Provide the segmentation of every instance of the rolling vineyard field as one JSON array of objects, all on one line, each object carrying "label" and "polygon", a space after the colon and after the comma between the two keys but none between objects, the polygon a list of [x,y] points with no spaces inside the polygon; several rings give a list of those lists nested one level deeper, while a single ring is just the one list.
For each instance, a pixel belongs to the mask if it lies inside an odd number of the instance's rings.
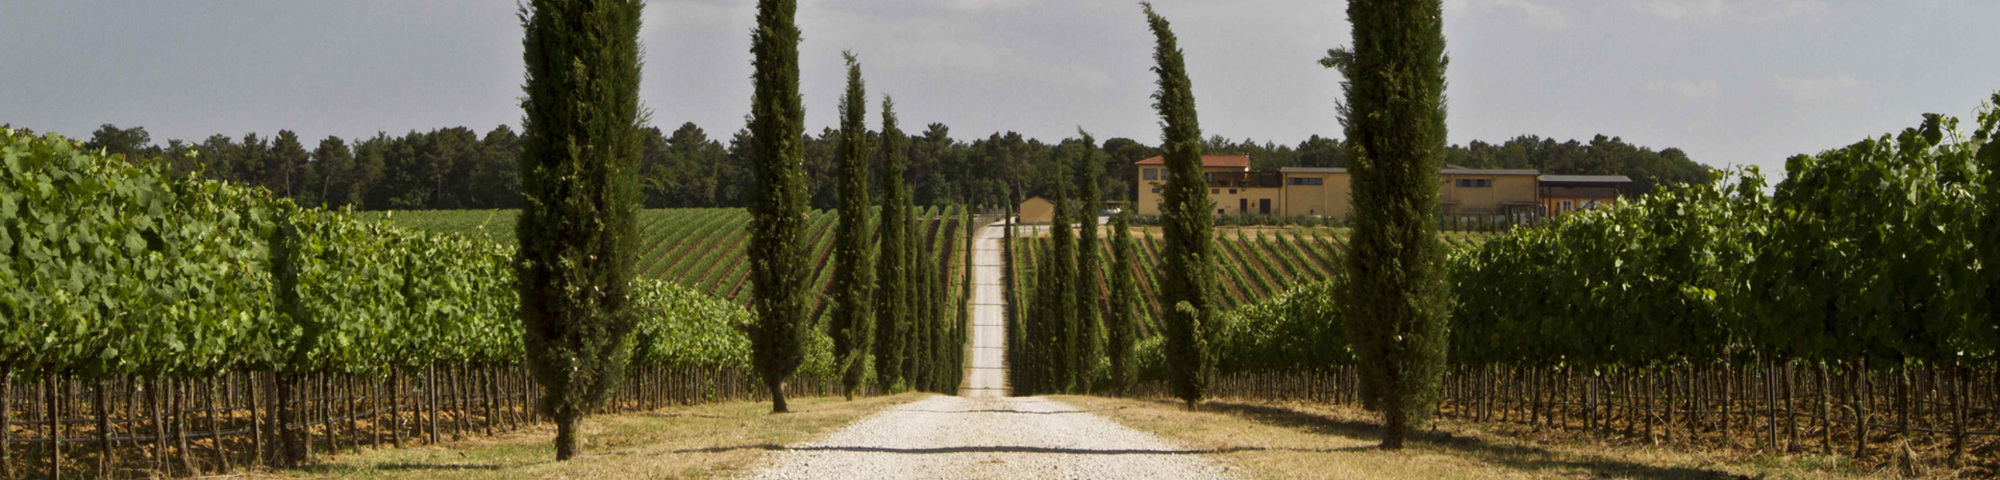
[{"label": "rolling vineyard field", "polygon": [[[639,269],[641,278],[666,281],[747,306],[750,299],[749,269],[744,252],[749,215],[744,209],[648,209],[639,213],[640,251]],[[361,217],[386,220],[397,225],[425,231],[460,234],[512,244],[517,210],[461,210],[457,211],[405,211],[361,213]],[[831,250],[837,211],[813,211],[807,228],[813,269],[813,291],[818,294],[812,318],[819,319],[825,312],[831,298],[828,288],[832,274]],[[957,259],[963,252],[965,231],[959,207],[916,208],[914,216],[929,247]],[[962,266],[954,262],[950,276],[954,292],[959,286]]]},{"label": "rolling vineyard field", "polygon": [[[1461,419],[1516,424],[1527,435],[1593,436],[1604,440],[1780,454],[1813,452],[1862,469],[1937,470],[1953,477],[1993,479],[2000,466],[2000,305],[2000,210],[2000,111],[1988,103],[1968,133],[1955,118],[1927,114],[1920,126],[1787,161],[1786,177],[1772,186],[1756,168],[1718,173],[1712,182],[1668,189],[1487,239],[1474,248],[1458,248],[1448,261],[1454,302],[1440,414]],[[1311,285],[1271,301],[1236,309],[1237,323],[1220,338],[1223,371],[1213,394],[1226,398],[1354,402],[1355,358],[1348,351],[1335,284]],[[1264,288],[1258,264],[1241,265],[1246,242],[1223,233],[1224,272],[1239,294]]]},{"label": "rolling vineyard field", "polygon": [[[1218,274],[1222,276],[1220,291],[1225,308],[1234,308],[1271,299],[1299,286],[1328,279],[1340,268],[1339,260],[1347,249],[1348,229],[1319,227],[1223,227],[1216,228]],[[1164,312],[1157,295],[1161,240],[1159,227],[1134,227],[1134,240],[1140,252],[1136,268],[1143,320],[1140,324],[1142,337],[1149,337],[1159,331],[1158,317]],[[1023,279],[1023,298],[1031,298],[1038,253],[1046,246],[1047,238],[1029,231],[1016,241],[1019,249],[1016,278]],[[1439,236],[1454,249],[1474,248],[1498,234],[1468,232],[1446,232]],[[1099,246],[1105,259],[1111,257],[1109,233]],[[1103,262],[1105,275],[1113,275],[1110,262]],[[1108,285],[1101,294],[1108,295]]]},{"label": "rolling vineyard field", "polygon": [[[393,445],[516,429],[538,417],[533,406],[541,390],[524,368],[511,250],[512,212],[455,212],[421,215],[363,215],[301,207],[262,190],[164,173],[161,161],[104,157],[67,139],[0,128],[0,253],[0,350],[0,478],[46,478],[61,474],[164,476],[226,472],[241,464],[295,465],[319,451]],[[634,282],[639,319],[630,367],[607,412],[766,395],[749,371],[740,233],[747,216],[736,210],[652,211],[645,216],[647,278]],[[792,396],[830,394],[831,341],[817,330],[806,346],[806,363],[787,389]],[[924,212],[921,235],[948,256],[962,252],[962,217],[934,209]],[[817,214],[813,224],[818,285],[824,289],[830,214]]]}]

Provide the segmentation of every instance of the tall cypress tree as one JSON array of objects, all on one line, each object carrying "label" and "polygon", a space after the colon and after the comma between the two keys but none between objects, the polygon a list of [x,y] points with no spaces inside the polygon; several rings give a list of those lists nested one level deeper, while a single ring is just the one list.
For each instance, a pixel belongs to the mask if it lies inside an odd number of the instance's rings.
[{"label": "tall cypress tree", "polygon": [[577,427],[581,419],[603,403],[622,376],[636,318],[628,309],[628,287],[633,276],[634,224],[638,206],[635,159],[640,155],[643,117],[639,109],[640,51],[638,44],[642,5],[638,0],[535,0],[519,13],[525,27],[524,50],[526,69],[522,151],[518,158],[524,204],[517,225],[517,283],[528,361],[545,392],[538,407],[557,424],[556,449],[558,461],[574,457],[578,449]]},{"label": "tall cypress tree", "polygon": [[959,306],[958,317],[954,332],[954,340],[950,352],[954,359],[953,380],[949,383],[954,392],[965,382],[966,352],[970,345],[968,336],[971,325],[971,304],[973,297],[974,252],[977,227],[973,223],[972,209],[969,205],[961,210],[961,216],[964,226],[964,238],[960,290],[957,301]]},{"label": "tall cypress tree", "polygon": [[1433,217],[1439,210],[1439,174],[1446,145],[1445,110],[1446,64],[1440,0],[1356,0],[1349,2],[1348,15],[1353,25],[1353,50],[1333,50],[1323,63],[1345,75],[1346,99],[1342,111],[1353,177],[1354,229],[1345,293],[1347,326],[1362,368],[1366,394],[1376,399],[1385,414],[1382,448],[1401,449],[1410,427],[1426,422],[1436,406],[1445,359],[1449,299],[1441,264],[1444,254]]},{"label": "tall cypress tree", "polygon": [[1037,266],[1039,279],[1035,294],[1040,301],[1035,315],[1031,320],[1042,325],[1045,337],[1040,340],[1049,345],[1043,370],[1045,376],[1040,393],[1058,393],[1075,389],[1079,340],[1077,336],[1075,280],[1076,274],[1075,247],[1070,225],[1073,206],[1068,197],[1066,184],[1069,180],[1065,161],[1053,162],[1048,172],[1053,213],[1049,231],[1049,244]]},{"label": "tall cypress tree", "polygon": [[912,207],[914,221],[910,229],[910,243],[916,247],[908,259],[911,278],[909,295],[912,315],[906,324],[905,343],[907,350],[904,367],[910,389],[915,390],[927,390],[929,374],[927,325],[933,320],[930,316],[930,293],[929,283],[932,279],[928,259],[933,247],[927,240],[928,219],[921,209]]},{"label": "tall cypress tree", "polygon": [[1110,293],[1105,317],[1108,341],[1107,355],[1109,363],[1111,381],[1117,394],[1124,395],[1133,381],[1131,358],[1136,341],[1137,299],[1138,293],[1135,278],[1137,274],[1134,267],[1136,247],[1130,232],[1131,209],[1127,208],[1116,217],[1112,226],[1113,242],[1113,258]]},{"label": "tall cypress tree", "polygon": [[905,177],[905,136],[898,126],[892,99],[885,96],[882,107],[883,170],[880,181],[883,193],[878,234],[879,255],[876,296],[876,321],[875,358],[877,383],[885,387],[895,387],[903,381],[902,368],[904,349],[901,333],[909,316],[908,310],[907,227],[910,222],[908,214],[908,189]]},{"label": "tall cypress tree", "polygon": [[794,22],[797,0],[758,0],[758,27],[753,33],[752,45],[755,87],[750,125],[754,188],[746,203],[751,214],[749,251],[756,322],[751,330],[753,363],[771,393],[774,413],[788,412],[783,385],[803,362],[803,343],[808,332],[807,251],[803,235],[807,220],[807,194],[803,177],[803,108],[798,86],[800,32]]},{"label": "tall cypress tree", "polygon": [[[924,296],[930,296],[929,309],[924,315],[924,389],[933,392],[944,392],[944,357],[940,353],[944,347],[944,261],[944,248],[930,248],[930,254],[924,255],[924,275],[929,281],[924,283]],[[941,228],[937,236],[945,236]],[[937,218],[941,225],[944,220]]]},{"label": "tall cypress tree", "polygon": [[1003,217],[1002,262],[1002,283],[1004,302],[1006,346],[1004,350],[1008,369],[1007,376],[1013,394],[1023,394],[1029,369],[1025,354],[1028,348],[1026,335],[1019,309],[1022,303],[1019,293],[1017,269],[1015,221],[1017,216],[1017,203],[1013,199],[1019,197],[1010,186],[1008,196],[1009,203],[1003,206],[1006,213]]},{"label": "tall cypress tree", "polygon": [[[947,248],[937,248],[931,257],[933,282],[931,282],[932,310],[929,341],[930,349],[930,388],[932,392],[947,393],[945,385],[949,378],[949,359],[946,354],[948,345],[949,321],[948,322],[949,301],[946,295],[949,278],[948,274],[949,266]],[[943,237],[945,233],[940,227],[939,237]],[[938,219],[942,225],[943,216]]]},{"label": "tall cypress tree", "polygon": [[1093,136],[1079,129],[1082,141],[1080,154],[1076,157],[1077,163],[1074,169],[1077,192],[1078,217],[1079,225],[1076,256],[1077,279],[1075,316],[1079,329],[1079,338],[1077,368],[1078,388],[1088,395],[1093,382],[1101,371],[1104,352],[1104,326],[1100,312],[1103,308],[1101,292],[1102,279],[1100,242],[1098,236],[1098,213],[1101,209],[1098,187],[1101,161]]},{"label": "tall cypress tree", "polygon": [[875,285],[869,222],[871,203],[869,196],[869,177],[870,149],[865,125],[867,100],[858,61],[851,52],[842,52],[848,64],[848,87],[839,107],[842,121],[838,150],[840,156],[839,189],[840,213],[835,238],[834,269],[831,288],[836,298],[833,307],[834,352],[841,378],[844,396],[851,401],[862,386],[865,364],[873,334],[872,290]]},{"label": "tall cypress tree", "polygon": [[1162,150],[1167,176],[1160,207],[1164,243],[1161,264],[1161,304],[1167,306],[1164,316],[1167,362],[1173,393],[1193,409],[1205,395],[1217,361],[1211,344],[1218,314],[1215,293],[1212,238],[1213,208],[1202,167],[1202,142],[1191,84],[1185,73],[1184,59],[1167,20],[1156,14],[1149,3],[1141,3],[1157,41],[1155,56],[1159,90],[1153,96],[1163,124]]}]

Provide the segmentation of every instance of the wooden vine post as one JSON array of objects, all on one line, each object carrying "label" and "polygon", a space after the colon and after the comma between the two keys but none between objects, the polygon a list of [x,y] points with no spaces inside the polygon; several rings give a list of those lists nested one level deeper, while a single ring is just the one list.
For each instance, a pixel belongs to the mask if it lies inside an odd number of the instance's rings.
[{"label": "wooden vine post", "polygon": [[5,362],[0,362],[0,478],[16,479],[12,458],[11,450],[12,438],[11,433],[13,394],[13,381],[10,365]]},{"label": "wooden vine post", "polygon": [[96,379],[93,386],[94,415],[97,421],[97,437],[99,448],[98,462],[97,467],[101,477],[108,477],[112,467],[114,453],[109,434],[110,430],[106,390],[106,382],[101,379]]},{"label": "wooden vine post", "polygon": [[[228,454],[223,436],[221,418],[227,418],[227,411],[221,412],[219,418],[216,391],[219,388],[226,390],[231,380],[226,371],[221,373],[210,375],[209,384],[205,390],[205,399],[207,415],[210,427],[212,449],[218,471],[225,472],[233,470]],[[222,408],[226,409],[230,406],[223,403]]]},{"label": "wooden vine post", "polygon": [[57,375],[53,369],[48,369],[46,375],[46,385],[45,389],[47,401],[44,411],[49,426],[50,446],[48,451],[50,463],[50,479],[55,480],[61,480],[62,450],[61,445],[62,441],[61,412],[62,404],[59,400],[59,386],[57,382]]},{"label": "wooden vine post", "polygon": [[402,383],[402,369],[396,368],[391,371],[389,378],[389,394],[391,405],[388,423],[388,427],[391,444],[394,448],[403,448],[401,417],[403,396],[401,391]]},{"label": "wooden vine post", "polygon": [[1864,458],[1867,453],[1870,415],[1869,406],[1869,384],[1866,372],[1866,363],[1865,359],[1856,362],[1851,371],[1852,403],[1856,417],[1856,429],[1855,448],[1852,456],[1857,459]]},{"label": "wooden vine post", "polygon": [[180,460],[183,472],[190,476],[199,474],[198,468],[192,458],[190,443],[187,431],[190,425],[187,419],[189,409],[188,404],[191,399],[190,380],[180,379],[171,381],[169,393],[172,397],[174,407],[172,412],[173,426],[177,443],[176,450]]},{"label": "wooden vine post", "polygon": [[253,448],[257,463],[270,464],[272,457],[269,444],[273,437],[271,404],[277,401],[270,396],[270,382],[259,381],[259,375],[253,371],[248,374],[249,380],[250,411],[253,427]]}]

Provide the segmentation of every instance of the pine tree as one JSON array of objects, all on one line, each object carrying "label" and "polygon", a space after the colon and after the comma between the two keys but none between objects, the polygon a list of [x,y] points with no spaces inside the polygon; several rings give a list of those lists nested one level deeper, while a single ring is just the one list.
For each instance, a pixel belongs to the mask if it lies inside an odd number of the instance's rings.
[{"label": "pine tree", "polygon": [[1090,134],[1080,131],[1082,142],[1075,169],[1079,225],[1076,256],[1077,280],[1075,318],[1080,328],[1077,367],[1078,388],[1087,395],[1101,370],[1104,351],[1104,324],[1100,313],[1104,306],[1101,300],[1102,271],[1097,216],[1101,208],[1098,187],[1101,164],[1094,138]]},{"label": "pine tree", "polygon": [[1167,365],[1173,393],[1193,409],[1205,395],[1217,361],[1211,342],[1218,314],[1215,293],[1212,233],[1213,211],[1202,167],[1202,142],[1191,84],[1185,73],[1184,60],[1167,20],[1154,13],[1150,3],[1141,3],[1157,40],[1155,56],[1159,89],[1153,96],[1164,127],[1162,149],[1168,179],[1163,187],[1160,209],[1164,243],[1161,264],[1161,304],[1167,306],[1164,316]]},{"label": "pine tree", "polygon": [[558,425],[555,443],[558,461],[577,455],[579,421],[604,402],[622,376],[636,319],[628,310],[628,286],[633,277],[634,225],[638,204],[634,159],[640,154],[642,115],[639,108],[640,52],[638,44],[642,2],[634,0],[575,1],[536,0],[522,10],[526,71],[522,148],[518,158],[524,204],[517,223],[518,249],[517,277],[528,362],[545,391],[538,408]]},{"label": "pine tree", "polygon": [[905,179],[905,136],[898,127],[892,98],[884,97],[882,111],[883,169],[880,182],[883,193],[878,235],[879,255],[876,297],[876,338],[874,343],[877,383],[893,389],[903,382],[902,366],[904,350],[902,333],[909,315],[907,255],[907,230],[909,222],[907,183]]},{"label": "pine tree", "polygon": [[752,216],[748,256],[751,264],[753,310],[757,318],[751,332],[753,363],[771,393],[774,413],[788,412],[783,385],[803,362],[803,344],[809,329],[807,284],[809,275],[804,237],[808,199],[804,179],[803,107],[798,87],[800,32],[794,22],[797,0],[758,0],[758,27],[753,34],[754,91],[750,125],[754,188],[746,204]]},{"label": "pine tree", "polygon": [[1118,395],[1124,395],[1133,382],[1132,357],[1137,334],[1136,328],[1138,294],[1134,266],[1136,247],[1130,232],[1131,209],[1126,209],[1115,217],[1113,227],[1113,262],[1111,270],[1111,290],[1105,317],[1109,345],[1107,351],[1111,381]]},{"label": "pine tree", "polygon": [[1353,177],[1354,229],[1345,293],[1347,328],[1362,368],[1365,394],[1376,399],[1385,416],[1382,448],[1401,449],[1410,427],[1425,423],[1436,406],[1445,359],[1449,299],[1441,264],[1444,254],[1434,217],[1440,209],[1438,176],[1446,146],[1445,110],[1446,64],[1440,0],[1357,0],[1349,2],[1348,15],[1353,25],[1353,50],[1333,50],[1323,63],[1345,75],[1346,100],[1342,110]]},{"label": "pine tree", "polygon": [[865,364],[873,334],[872,290],[875,284],[869,221],[871,202],[869,198],[869,177],[870,149],[865,123],[866,96],[858,61],[851,52],[842,52],[848,64],[848,88],[840,106],[842,125],[838,149],[840,157],[839,191],[840,213],[835,237],[834,268],[831,289],[836,297],[833,309],[834,351],[845,397],[851,401],[862,386]]}]

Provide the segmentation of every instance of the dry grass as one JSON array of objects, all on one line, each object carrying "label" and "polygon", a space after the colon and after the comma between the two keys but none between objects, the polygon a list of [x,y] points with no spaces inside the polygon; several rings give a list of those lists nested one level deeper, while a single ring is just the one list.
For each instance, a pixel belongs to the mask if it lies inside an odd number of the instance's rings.
[{"label": "dry grass", "polygon": [[771,415],[768,402],[729,402],[645,413],[595,417],[585,422],[583,453],[569,462],[554,462],[553,428],[546,425],[496,437],[447,443],[439,446],[367,451],[343,454],[297,470],[250,474],[258,478],[503,479],[688,478],[724,477],[757,466],[766,453],[823,435],[883,408],[924,398],[927,394],[907,394],[845,401],[835,397],[793,399],[791,414]]},{"label": "dry grass", "polygon": [[1421,434],[1403,453],[1378,450],[1377,418],[1352,408],[1309,405],[1276,405],[1211,402],[1193,413],[1172,402],[1092,397],[1059,397],[1063,401],[1139,430],[1149,431],[1243,470],[1253,478],[1428,479],[1559,478],[1674,480],[1755,478],[1807,479],[1893,478],[1889,472],[1865,473],[1817,456],[1769,457],[1728,456],[1716,453],[1695,453],[1645,446],[1608,446],[1577,439],[1524,440],[1485,431],[1479,425],[1441,422],[1442,433]]}]

